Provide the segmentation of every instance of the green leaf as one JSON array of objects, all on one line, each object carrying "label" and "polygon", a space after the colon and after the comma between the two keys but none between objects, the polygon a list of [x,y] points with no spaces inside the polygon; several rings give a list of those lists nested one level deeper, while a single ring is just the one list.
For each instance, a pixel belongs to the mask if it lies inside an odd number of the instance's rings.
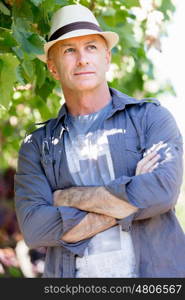
[{"label": "green leaf", "polygon": [[[52,117],[52,115],[50,110],[47,106],[46,102],[39,96],[35,96],[32,100],[32,102],[34,102],[36,108],[39,110],[42,120],[46,120]],[[33,108],[33,105],[32,106]]]},{"label": "green leaf", "polygon": [[23,85],[27,84],[26,83],[26,81],[24,77],[25,77],[23,71],[22,66],[20,65],[18,65],[16,69],[16,77],[19,83]]},{"label": "green leaf", "polygon": [[1,71],[3,67],[3,61],[4,60],[0,59],[0,74],[1,72]]},{"label": "green leaf", "polygon": [[71,2],[70,4],[68,0],[55,0],[56,4],[58,4],[62,6],[71,4]]},{"label": "green leaf", "polygon": [[24,21],[19,18],[13,26],[13,35],[14,37],[20,45],[23,50],[27,53],[36,55],[43,54],[43,45],[45,41],[44,39],[37,34],[36,33],[32,33],[30,29],[30,25],[29,22]]},{"label": "green leaf", "polygon": [[125,7],[129,8],[133,7],[137,7],[141,5],[140,4],[139,0],[125,0],[120,2],[123,2],[123,5],[125,5]]},{"label": "green leaf", "polygon": [[51,93],[47,99],[47,105],[52,115],[53,116],[57,116],[61,105],[60,103],[61,97],[55,94],[56,93]]},{"label": "green leaf", "polygon": [[8,269],[9,272],[11,276],[11,277],[15,278],[13,277],[18,278],[16,277],[20,278],[18,277],[23,277],[23,275],[20,269],[16,267],[12,266],[11,265]]},{"label": "green leaf", "polygon": [[31,7],[31,3],[28,1],[22,1],[16,2],[15,0],[15,3],[12,8],[13,19],[15,23],[18,20],[22,20],[22,22],[33,22],[33,15]]},{"label": "green leaf", "polygon": [[12,32],[11,31],[6,29],[7,28],[0,28],[0,51],[1,53],[8,52],[12,52],[12,47],[16,46],[17,43],[16,42],[12,35]]},{"label": "green leaf", "polygon": [[35,34],[31,34],[28,38],[29,39],[27,39],[30,44],[30,51],[35,54],[37,55],[45,53],[43,51],[43,47],[45,40],[37,34],[33,33]]},{"label": "green leaf", "polygon": [[44,83],[41,88],[36,87],[36,94],[40,95],[40,97],[42,97],[45,101],[49,95],[52,91],[55,85],[54,79],[53,81],[51,78],[51,80],[48,78],[47,77]]},{"label": "green leaf", "polygon": [[44,0],[30,0],[35,6],[39,6]]},{"label": "green leaf", "polygon": [[21,46],[16,46],[18,47],[13,47],[12,49],[13,51],[20,60],[23,60],[24,56],[23,50],[19,47]]},{"label": "green leaf", "polygon": [[37,84],[39,88],[44,84],[46,76],[46,71],[45,64],[37,59],[35,61],[35,69],[37,81]]},{"label": "green leaf", "polygon": [[[46,13],[53,13],[53,9],[54,10],[56,5],[56,1],[54,0],[45,0],[42,5],[42,6]],[[62,3],[61,6],[62,8]]]},{"label": "green leaf", "polygon": [[134,36],[133,29],[133,25],[129,23],[125,23],[123,24],[119,23],[118,26],[119,24],[117,31],[120,37],[120,43],[123,47],[123,50],[126,47],[128,49],[132,47],[137,48],[139,45]]},{"label": "green leaf", "polygon": [[12,26],[13,34],[13,35],[18,42],[22,41],[21,40],[21,38],[20,33],[25,36],[28,37],[31,35],[31,28],[30,21],[27,19],[19,17],[18,17],[16,18],[15,18]]},{"label": "green leaf", "polygon": [[10,11],[1,1],[0,3],[0,11],[4,14],[10,16]]},{"label": "green leaf", "polygon": [[176,8],[175,7],[171,0],[163,0],[161,5],[162,6],[158,7],[158,11],[159,9],[162,13],[163,12],[165,19],[168,20],[170,19],[169,15],[169,11],[174,12]]},{"label": "green leaf", "polygon": [[28,41],[28,38],[31,34],[28,32],[23,32],[18,30],[18,27],[16,30],[16,27],[13,27],[13,34],[19,45],[20,45],[21,49],[28,53],[31,53],[30,44]]},{"label": "green leaf", "polygon": [[28,77],[28,80],[32,81],[34,76],[34,66],[32,61],[28,60],[24,60],[22,64],[22,66],[25,72]]},{"label": "green leaf", "polygon": [[116,14],[116,10],[115,9],[110,7],[106,7],[102,12],[102,15],[105,16],[114,16]]},{"label": "green leaf", "polygon": [[8,108],[9,104],[11,100],[11,96],[13,91],[13,85],[16,80],[16,67],[18,66],[19,62],[17,58],[14,55],[10,54],[2,54],[4,55],[0,55],[0,58],[3,63],[2,68],[1,66],[0,83],[0,104],[6,108]]}]

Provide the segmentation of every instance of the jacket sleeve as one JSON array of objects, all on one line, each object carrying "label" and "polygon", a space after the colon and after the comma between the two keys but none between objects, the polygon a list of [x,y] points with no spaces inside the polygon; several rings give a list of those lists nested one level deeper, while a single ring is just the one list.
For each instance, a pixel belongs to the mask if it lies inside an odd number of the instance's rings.
[{"label": "jacket sleeve", "polygon": [[[31,248],[35,248],[43,246],[60,246],[62,245],[70,250],[70,244],[64,243],[61,239],[62,234],[80,222],[86,213],[76,209],[70,208],[69,207],[66,213],[66,208],[53,206],[53,195],[51,187],[44,173],[40,160],[40,154],[39,147],[31,134],[29,138],[25,139],[21,146],[19,153],[17,171],[15,177],[15,206],[18,223],[26,243]],[[75,243],[72,245],[73,252],[75,252]],[[76,246],[80,246],[78,242]]]},{"label": "jacket sleeve", "polygon": [[[182,181],[183,169],[183,159],[182,161],[183,149],[182,138],[176,123],[170,112],[165,108],[161,106],[157,106],[154,104],[149,104],[151,105],[146,116],[145,132],[146,134],[146,149],[150,148],[155,144],[159,143],[160,140],[166,143],[166,147],[161,149],[159,152],[161,157],[159,166],[154,170],[152,172],[130,177],[124,176],[115,180],[105,187],[109,190],[109,191],[121,199],[127,201],[138,208],[138,211],[129,218],[127,218],[128,222],[132,220],[139,220],[152,217],[167,212],[175,206],[179,194]],[[118,221],[124,223],[125,219]]]}]

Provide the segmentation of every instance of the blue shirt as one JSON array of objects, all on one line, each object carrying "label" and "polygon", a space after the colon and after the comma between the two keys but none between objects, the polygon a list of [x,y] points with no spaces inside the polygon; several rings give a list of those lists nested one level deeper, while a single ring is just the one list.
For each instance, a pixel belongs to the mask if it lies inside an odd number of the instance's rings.
[{"label": "blue shirt", "polygon": [[[90,114],[74,116],[68,113],[66,124],[67,129],[64,135],[64,140],[65,154],[67,154],[60,159],[65,160],[67,157],[67,164],[76,186],[101,186],[107,184],[115,179],[115,175],[107,135],[109,135],[110,131],[105,130],[103,125],[107,115],[112,109],[112,99],[108,104],[98,111]],[[117,225],[97,234],[91,239],[82,258],[78,256],[76,258],[76,270],[75,277],[80,278],[95,277],[128,277],[136,277],[135,270],[135,258],[131,236],[130,232],[121,231],[121,225]]]},{"label": "blue shirt", "polygon": [[[118,221],[124,231],[130,231],[133,241],[139,277],[185,277],[185,238],[184,233],[175,215],[174,207],[178,198],[182,181],[183,167],[182,157],[183,151],[182,138],[176,123],[171,113],[156,100],[148,99],[137,100],[114,89],[110,89],[114,106],[104,121],[104,128],[110,132],[108,140],[116,178],[104,186],[107,190],[121,199],[138,207],[138,212],[128,217]],[[89,241],[88,240],[72,244],[64,243],[61,239],[62,234],[80,222],[87,212],[65,207],[53,207],[53,192],[58,189],[71,187],[72,178],[65,161],[61,161],[61,153],[64,149],[63,142],[63,135],[65,131],[66,109],[64,105],[61,109],[57,118],[48,121],[45,125],[28,136],[23,142],[19,152],[17,172],[15,178],[15,202],[18,221],[25,240],[29,247],[34,248],[42,246],[47,247],[44,277],[74,277],[75,271],[75,254],[82,255]],[[160,141],[164,141],[169,146],[160,150],[162,164],[152,172],[135,176],[136,165],[142,157],[144,152]],[[168,153],[172,154],[170,160]],[[65,173],[60,170],[65,168]]]}]

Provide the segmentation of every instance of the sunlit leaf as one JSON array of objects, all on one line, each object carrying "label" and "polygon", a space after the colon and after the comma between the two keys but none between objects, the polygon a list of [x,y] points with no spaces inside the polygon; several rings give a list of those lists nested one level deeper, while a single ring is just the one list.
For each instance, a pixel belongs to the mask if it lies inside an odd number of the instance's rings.
[{"label": "sunlit leaf", "polygon": [[128,8],[140,6],[140,1],[138,0],[127,0],[123,1],[120,2],[124,2],[122,3]]},{"label": "sunlit leaf", "polygon": [[0,81],[0,104],[6,108],[8,108],[11,100],[11,96],[13,92],[13,85],[16,80],[16,68],[19,63],[17,58],[14,55],[10,54],[2,54],[4,55],[0,55],[0,58],[3,63],[1,68]]},{"label": "sunlit leaf", "polygon": [[16,42],[12,35],[12,32],[9,30],[0,28],[0,51],[1,53],[8,52],[12,52],[12,47],[16,46],[17,43]]},{"label": "sunlit leaf", "polygon": [[4,14],[10,16],[10,11],[1,1],[0,3],[0,11]]}]

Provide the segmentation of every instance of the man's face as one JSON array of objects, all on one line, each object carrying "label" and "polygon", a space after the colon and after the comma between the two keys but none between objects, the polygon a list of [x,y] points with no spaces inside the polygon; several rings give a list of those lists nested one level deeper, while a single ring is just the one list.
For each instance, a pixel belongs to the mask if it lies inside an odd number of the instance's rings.
[{"label": "man's face", "polygon": [[106,73],[108,70],[111,57],[110,51],[107,48],[106,42],[104,40],[100,35],[88,35],[80,37],[70,38],[56,43],[49,52],[48,67],[53,76],[56,80],[60,80],[63,89],[69,89],[75,91],[81,91],[90,90],[94,89],[106,81]]}]

